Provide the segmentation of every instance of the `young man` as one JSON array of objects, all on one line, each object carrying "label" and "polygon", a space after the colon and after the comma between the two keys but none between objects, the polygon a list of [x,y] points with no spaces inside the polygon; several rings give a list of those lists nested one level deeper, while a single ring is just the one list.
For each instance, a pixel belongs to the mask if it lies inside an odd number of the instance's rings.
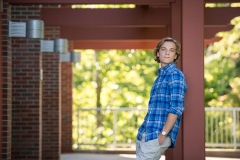
[{"label": "young man", "polygon": [[165,37],[157,45],[154,51],[155,61],[160,62],[161,67],[158,71],[158,76],[155,81],[152,87],[150,94],[150,98],[149,102],[148,111],[141,126],[139,127],[138,132],[136,146],[136,152],[137,160],[159,160],[163,152],[168,148],[174,148],[178,132],[183,111],[184,111],[184,105],[185,93],[187,89],[187,86],[184,75],[176,66],[175,64],[180,55],[181,45],[175,40],[169,37]]}]

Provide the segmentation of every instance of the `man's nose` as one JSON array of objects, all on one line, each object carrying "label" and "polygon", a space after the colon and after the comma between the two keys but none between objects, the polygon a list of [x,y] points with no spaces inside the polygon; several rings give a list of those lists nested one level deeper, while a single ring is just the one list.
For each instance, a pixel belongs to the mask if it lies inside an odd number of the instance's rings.
[{"label": "man's nose", "polygon": [[166,50],[166,54],[170,54],[170,50]]}]

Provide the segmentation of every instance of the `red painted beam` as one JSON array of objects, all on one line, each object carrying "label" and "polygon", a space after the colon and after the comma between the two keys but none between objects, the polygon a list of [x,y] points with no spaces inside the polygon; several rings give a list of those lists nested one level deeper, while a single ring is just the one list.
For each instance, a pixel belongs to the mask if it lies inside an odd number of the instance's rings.
[{"label": "red painted beam", "polygon": [[[105,49],[140,49],[153,50],[156,46],[156,45],[162,37],[158,40],[136,40],[120,41],[116,40],[112,41],[72,41],[72,50],[75,49],[94,49],[98,50]],[[219,37],[214,37],[216,38],[209,39],[205,39],[204,42],[204,48],[205,48],[210,44],[221,40],[221,38]]]},{"label": "red painted beam", "polygon": [[[60,36],[60,37],[65,38],[69,40],[129,40],[142,39],[146,39],[150,40],[159,39],[159,37],[162,37],[169,36],[168,31],[166,27],[156,28],[157,27],[145,28],[129,28],[111,27],[113,28],[105,27],[87,27],[89,28],[83,27],[61,27]],[[223,31],[228,31],[230,30],[235,26],[231,25],[227,25],[223,26],[205,26],[204,29],[204,38],[206,39],[210,39],[214,37],[215,37],[216,33]]]},{"label": "red painted beam", "polygon": [[165,27],[161,28],[122,28],[116,27],[112,28],[98,27],[91,27],[85,28],[87,27],[77,27],[61,27],[60,36],[69,40],[137,40],[135,39],[144,40],[148,40],[159,39],[163,37],[167,36],[167,30]]},{"label": "red painted beam", "polygon": [[170,9],[166,8],[160,8],[162,9],[157,8],[145,9],[141,8],[129,9],[80,9],[58,8],[51,8],[53,9],[41,8],[41,18],[46,26],[86,26],[111,26],[132,27],[130,26],[139,27],[148,27],[153,26],[157,27],[161,26],[170,25]]},{"label": "red painted beam", "polygon": [[232,19],[238,16],[240,16],[240,8],[234,8],[228,7],[226,8],[205,8],[205,17],[204,15],[205,23],[203,24],[208,25],[213,25],[211,26],[218,25],[224,25],[229,24]]},{"label": "red painted beam", "polygon": [[176,1],[174,0],[9,0],[7,1],[11,4],[139,4],[153,4],[168,3],[172,3]]},{"label": "red painted beam", "polygon": [[[129,9],[82,9],[60,8],[41,8],[41,18],[46,26],[77,26],[81,27],[92,26],[124,27],[150,27],[152,26],[157,27],[169,25],[171,24],[171,8],[151,8],[145,9],[141,8]],[[205,25],[213,26],[220,25],[224,25],[229,24],[231,20],[235,17],[240,16],[240,8],[232,8],[205,8]]]},{"label": "red painted beam", "polygon": [[[7,1],[11,4],[138,4],[136,5],[145,4],[151,4],[168,3],[173,3],[176,1],[174,0],[50,0],[52,1],[48,0],[9,0]],[[235,3],[239,2],[239,0],[205,0],[205,3]]]},{"label": "red painted beam", "polygon": [[[153,50],[156,46],[156,44],[160,41],[158,40],[154,40],[150,41],[144,40],[135,40],[133,41],[74,41],[73,44],[73,48],[76,49],[94,49],[98,50],[103,49],[144,49],[148,50],[149,49]],[[161,38],[163,38],[162,36]]]},{"label": "red painted beam", "polygon": [[216,42],[220,41],[222,38],[223,37],[215,37],[208,39],[204,39],[204,47],[205,49],[208,45],[213,43]]},{"label": "red painted beam", "polygon": [[[50,0],[52,1],[46,0],[9,0],[7,1],[11,4],[139,4],[151,4],[168,3],[173,3],[176,1],[174,0]],[[205,0],[205,3],[235,3],[239,2],[239,0]]]},{"label": "red painted beam", "polygon": [[204,38],[207,39],[215,37],[216,33],[224,31],[228,31],[232,29],[233,29],[234,25],[227,25],[223,26],[205,26],[204,29]]}]

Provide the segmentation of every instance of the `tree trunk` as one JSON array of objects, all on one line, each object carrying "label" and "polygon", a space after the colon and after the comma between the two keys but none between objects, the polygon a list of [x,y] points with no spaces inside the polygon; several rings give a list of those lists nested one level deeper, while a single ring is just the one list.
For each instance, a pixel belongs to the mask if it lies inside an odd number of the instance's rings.
[{"label": "tree trunk", "polygon": [[[102,81],[99,74],[99,73],[97,66],[94,74],[94,79],[97,85],[96,88],[96,93],[97,97],[96,102],[96,107],[97,109],[101,108],[101,103],[100,101],[101,97]],[[101,126],[102,122],[102,116],[101,111],[97,111],[97,128],[99,128]],[[95,66],[98,62],[98,54],[95,50],[95,56],[94,58],[95,62]]]}]

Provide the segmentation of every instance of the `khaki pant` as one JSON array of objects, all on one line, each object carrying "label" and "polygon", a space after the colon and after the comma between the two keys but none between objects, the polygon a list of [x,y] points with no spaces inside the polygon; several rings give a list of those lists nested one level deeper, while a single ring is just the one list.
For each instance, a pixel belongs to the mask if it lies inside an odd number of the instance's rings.
[{"label": "khaki pant", "polygon": [[156,139],[145,142],[145,134],[143,134],[142,139],[141,141],[137,140],[136,145],[136,160],[159,160],[162,154],[171,144],[171,138],[169,136],[167,137],[166,138],[162,145],[159,145],[158,139]]}]

